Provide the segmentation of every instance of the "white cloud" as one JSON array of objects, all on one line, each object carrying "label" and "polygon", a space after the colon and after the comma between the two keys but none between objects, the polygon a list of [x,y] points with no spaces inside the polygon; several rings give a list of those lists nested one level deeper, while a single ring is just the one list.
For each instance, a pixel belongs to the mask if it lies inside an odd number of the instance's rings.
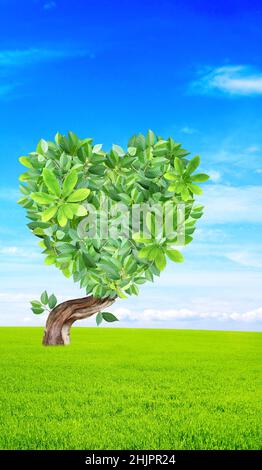
[{"label": "white cloud", "polygon": [[262,253],[260,252],[258,253],[246,251],[235,251],[233,252],[225,254],[227,258],[239,264],[244,266],[261,268],[262,266]]},{"label": "white cloud", "polygon": [[[231,164],[236,165],[240,169],[249,169],[256,165],[259,162],[261,162],[260,154],[258,152],[258,147],[252,146],[245,148],[240,147],[235,144],[227,145],[227,141],[219,150],[215,150],[211,149],[206,155],[206,158],[210,159],[214,162],[221,164],[226,162],[227,166]],[[224,169],[228,171],[228,167]]]},{"label": "white cloud", "polygon": [[8,246],[0,248],[0,255],[4,255],[10,257],[14,256],[17,257],[34,258],[38,258],[41,256],[39,252],[34,251],[34,250],[22,247],[16,246]]},{"label": "white cloud", "polygon": [[11,247],[1,248],[0,251],[1,254],[17,254],[18,252],[18,248],[14,246]]},{"label": "white cloud", "polygon": [[212,171],[209,171],[210,180],[214,182],[218,182],[221,178],[221,174],[220,172],[215,170],[210,170]]},{"label": "white cloud", "polygon": [[225,322],[227,321],[250,322],[258,322],[262,321],[262,307],[242,313],[236,312],[201,312],[183,308],[181,309],[169,309],[165,310],[161,309],[145,309],[139,312],[139,311],[123,308],[118,308],[114,309],[114,312],[119,319],[125,321],[143,321],[148,322],[153,321],[153,322],[173,320],[174,321],[211,320],[217,320]]},{"label": "white cloud", "polygon": [[206,186],[202,200],[202,201],[205,206],[205,211],[203,220],[211,224],[232,223],[262,223],[262,186],[249,186],[237,187],[221,185],[221,184]]},{"label": "white cloud", "polygon": [[200,74],[199,78],[190,85],[191,91],[203,94],[208,94],[216,91],[231,95],[240,95],[244,96],[262,94],[262,72],[257,70],[250,66],[242,65],[226,65],[228,66],[216,67],[217,68],[206,67]]}]

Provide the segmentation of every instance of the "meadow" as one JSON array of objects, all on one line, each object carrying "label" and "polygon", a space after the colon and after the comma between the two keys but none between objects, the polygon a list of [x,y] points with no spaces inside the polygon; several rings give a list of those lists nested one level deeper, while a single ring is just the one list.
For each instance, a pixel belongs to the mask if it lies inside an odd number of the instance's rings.
[{"label": "meadow", "polygon": [[72,345],[65,347],[45,347],[41,346],[42,328],[25,328],[1,327],[0,332],[0,367],[1,382],[0,399],[0,449],[7,449],[174,449],[262,449],[261,385],[262,333],[175,330],[101,328],[72,328]]}]

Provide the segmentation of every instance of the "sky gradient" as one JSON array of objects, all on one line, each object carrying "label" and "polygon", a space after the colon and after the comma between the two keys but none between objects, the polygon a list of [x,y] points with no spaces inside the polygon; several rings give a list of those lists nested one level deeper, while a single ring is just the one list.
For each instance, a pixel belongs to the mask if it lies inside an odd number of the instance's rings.
[{"label": "sky gradient", "polygon": [[[18,197],[18,176],[23,170],[17,158],[34,150],[40,137],[51,140],[57,131],[64,133],[71,129],[81,137],[93,137],[96,143],[103,143],[105,150],[115,142],[125,148],[128,139],[133,133],[146,132],[149,127],[163,137],[172,136],[194,154],[201,154],[201,169],[212,176],[200,200],[206,205],[205,216],[199,222],[194,242],[183,250],[186,260],[182,266],[171,263],[155,283],[142,286],[138,297],[118,301],[112,309],[120,318],[119,326],[253,330],[261,330],[262,314],[261,286],[262,282],[262,133],[262,59],[261,54],[262,32],[262,1],[219,1],[216,6],[207,1],[88,1],[0,0],[0,136],[1,140],[0,209],[0,325],[42,325],[46,318],[31,314],[29,300],[37,298],[44,289],[55,292],[59,300],[82,295],[80,289],[53,267],[45,266],[36,239],[26,227],[25,211],[15,203]],[[93,319],[81,324],[95,325]]]}]

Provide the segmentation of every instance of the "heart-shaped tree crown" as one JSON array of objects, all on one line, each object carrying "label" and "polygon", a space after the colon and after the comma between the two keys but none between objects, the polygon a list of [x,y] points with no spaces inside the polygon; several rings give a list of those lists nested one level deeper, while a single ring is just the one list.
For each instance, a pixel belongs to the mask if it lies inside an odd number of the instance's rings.
[{"label": "heart-shaped tree crown", "polygon": [[200,162],[198,155],[190,160],[186,157],[190,154],[171,138],[167,140],[155,136],[152,131],[148,131],[146,137],[140,134],[129,139],[127,151],[114,144],[109,152],[105,152],[100,144],[93,145],[92,138],[80,139],[73,132],[68,132],[68,137],[56,133],[55,142],[40,140],[35,151],[18,159],[29,170],[20,176],[22,197],[19,202],[27,211],[27,216],[31,221],[28,225],[31,231],[42,240],[38,243],[44,250],[46,264],[55,264],[66,277],[71,277],[95,297],[124,297],[128,294],[138,294],[138,286],[159,275],[166,265],[166,256],[177,263],[183,261],[183,255],[172,247],[182,240],[186,244],[191,242],[196,220],[201,217],[203,206],[195,204],[194,195],[199,195],[203,192],[195,183],[205,182],[209,177],[202,173],[194,174]]}]

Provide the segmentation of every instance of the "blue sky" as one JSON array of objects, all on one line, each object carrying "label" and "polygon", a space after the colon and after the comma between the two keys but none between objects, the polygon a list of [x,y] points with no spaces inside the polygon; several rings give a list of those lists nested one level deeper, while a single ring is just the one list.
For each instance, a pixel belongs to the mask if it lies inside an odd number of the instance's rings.
[{"label": "blue sky", "polygon": [[206,207],[205,216],[199,223],[194,242],[184,250],[186,261],[183,265],[170,264],[156,283],[143,286],[139,296],[117,302],[112,309],[122,319],[120,326],[135,326],[253,330],[261,330],[262,310],[261,288],[262,282],[262,133],[262,61],[261,54],[262,32],[262,1],[192,1],[96,1],[0,0],[0,136],[1,140],[0,211],[0,325],[43,325],[44,317],[32,315],[27,301],[37,296],[45,289],[55,291],[60,301],[83,293],[51,266],[45,266],[36,241],[27,229],[24,211],[16,205],[18,178],[21,168],[17,161],[18,157],[32,151],[41,137],[51,139],[57,131],[64,132],[72,130],[82,137],[92,137],[107,148],[114,142],[125,147],[128,137],[137,132],[145,132],[148,128],[165,137],[171,135],[193,153],[202,156],[202,169],[212,175],[202,200]]}]

